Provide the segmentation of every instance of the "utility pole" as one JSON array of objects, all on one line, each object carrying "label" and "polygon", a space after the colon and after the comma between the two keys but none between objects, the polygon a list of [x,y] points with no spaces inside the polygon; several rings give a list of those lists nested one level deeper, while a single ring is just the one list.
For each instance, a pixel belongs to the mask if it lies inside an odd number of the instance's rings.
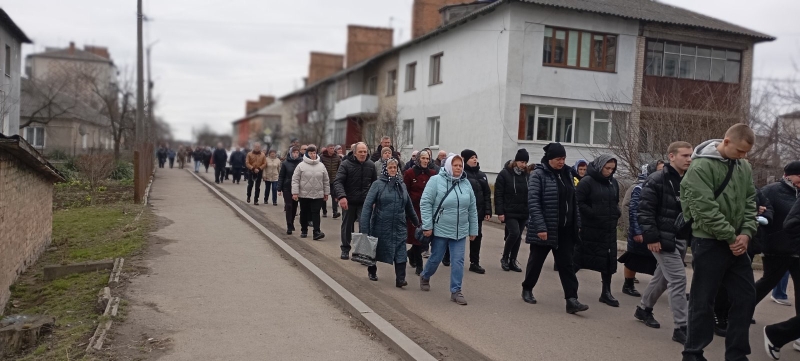
[{"label": "utility pole", "polygon": [[145,127],[145,132],[148,137],[152,138],[156,135],[153,133],[155,129],[154,108],[154,103],[152,93],[154,86],[151,76],[151,48],[159,41],[155,41],[147,46],[146,50],[147,64],[147,98],[148,116],[147,121]]},{"label": "utility pole", "polygon": [[143,47],[143,25],[142,0],[137,0],[137,97],[136,120],[136,144],[142,146],[145,142],[145,130],[143,118],[144,116],[144,92]]}]

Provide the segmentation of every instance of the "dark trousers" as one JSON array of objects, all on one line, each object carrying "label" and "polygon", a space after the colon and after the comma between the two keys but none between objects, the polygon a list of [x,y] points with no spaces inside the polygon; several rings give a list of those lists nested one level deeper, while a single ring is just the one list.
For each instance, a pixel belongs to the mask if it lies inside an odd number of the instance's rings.
[{"label": "dark trousers", "polygon": [[225,180],[229,180],[232,172],[232,168],[229,166],[227,166],[224,170],[225,176],[224,174]]},{"label": "dark trousers", "polygon": [[325,201],[322,199],[299,198],[300,208],[300,217],[301,233],[306,233],[310,222],[313,224],[313,230],[315,233],[320,232],[320,211]]},{"label": "dark trousers", "polygon": [[[396,281],[400,282],[405,281],[406,275],[406,262],[401,262],[403,263],[395,263],[394,265],[395,269]],[[368,269],[368,273],[371,274],[376,274],[377,270],[377,266],[369,266]]]},{"label": "dark trousers", "polygon": [[343,216],[341,228],[341,250],[344,252],[349,252],[351,248],[350,244],[352,238],[352,234],[354,230],[354,225],[356,220],[359,216],[363,208],[363,204],[358,204],[348,203],[348,210],[343,210]]},{"label": "dark trousers", "polygon": [[169,158],[169,168],[173,168],[174,163],[175,159],[176,158]]},{"label": "dark trousers", "polygon": [[478,234],[474,240],[469,242],[469,255],[470,263],[475,264],[479,264],[480,258],[480,253],[482,237],[482,228],[483,218],[479,217],[478,224]]},{"label": "dark trousers", "polygon": [[422,255],[423,250],[423,246],[421,245],[412,245],[408,251],[407,253],[410,261],[412,261],[416,266],[422,268],[420,267],[424,266]]},{"label": "dark trousers", "polygon": [[297,212],[298,205],[298,201],[294,201],[292,197],[291,191],[284,191],[282,192],[285,204],[284,209],[287,225],[287,229],[294,230],[294,222]]},{"label": "dark trousers", "polygon": [[250,173],[250,176],[248,180],[247,193],[247,199],[251,198],[251,191],[255,185],[255,196],[254,201],[257,202],[259,198],[262,178],[262,172],[253,173],[252,171],[248,170],[248,173]]},{"label": "dark trousers", "polygon": [[790,273],[794,286],[796,315],[800,315],[800,287],[800,258],[796,257],[770,256],[766,255],[762,258],[763,268],[763,273],[762,278],[755,283],[756,291],[756,304],[763,300],[781,280],[787,271]]},{"label": "dark trousers", "polygon": [[225,178],[225,166],[215,165],[214,170],[215,182],[222,182]]},{"label": "dark trousers", "polygon": [[523,289],[532,290],[538,281],[546,258],[551,251],[553,252],[555,263],[558,267],[558,271],[564,293],[565,299],[576,298],[579,285],[573,266],[574,236],[572,230],[564,229],[559,229],[559,244],[557,249],[547,246],[543,246],[532,244],[530,246],[530,253],[526,269],[525,279],[522,284]]},{"label": "dark trousers", "polygon": [[232,167],[233,179],[234,182],[238,182],[241,180],[242,172],[242,167]]},{"label": "dark trousers", "polygon": [[159,167],[160,168],[164,168],[164,163],[165,165],[166,159],[164,158],[160,158],[158,159]]},{"label": "dark trousers", "polygon": [[[335,214],[339,213],[338,206],[338,202],[334,194],[331,194],[330,199],[331,197],[331,206],[333,213],[334,214]],[[323,214],[327,214],[328,213],[327,208],[327,204],[323,204],[323,206],[322,210]],[[330,190],[333,191],[333,189]]]},{"label": "dark trousers", "polygon": [[722,285],[727,290],[730,307],[727,330],[725,359],[729,361],[744,361],[751,352],[749,341],[750,322],[754,313],[756,292],[749,255],[734,256],[726,242],[717,240],[696,238],[692,240],[693,264],[694,273],[690,291],[691,296],[689,302],[687,339],[683,353],[684,360],[706,360],[703,356],[703,351],[714,339],[714,305],[718,290]]},{"label": "dark trousers", "polygon": [[781,347],[795,340],[800,338],[800,316],[796,316],[784,322],[766,326],[766,332],[767,336],[775,347]]},{"label": "dark trousers", "polygon": [[203,164],[205,168],[206,173],[208,173],[208,169],[210,165],[210,163],[208,162],[204,162]]},{"label": "dark trousers", "polygon": [[264,181],[265,190],[264,193],[264,202],[266,205],[269,201],[270,192],[271,192],[274,204],[277,204],[277,199],[278,201],[277,194],[278,182],[276,181]]},{"label": "dark trousers", "polygon": [[504,251],[503,252],[502,259],[515,260],[517,259],[518,254],[521,243],[522,232],[525,226],[526,220],[524,219],[516,219],[505,217],[505,228],[506,234]]}]

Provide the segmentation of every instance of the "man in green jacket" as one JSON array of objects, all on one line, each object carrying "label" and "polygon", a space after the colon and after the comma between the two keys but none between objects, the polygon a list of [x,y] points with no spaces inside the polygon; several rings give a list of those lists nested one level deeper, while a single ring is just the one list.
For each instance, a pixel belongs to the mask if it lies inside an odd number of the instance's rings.
[{"label": "man in green jacket", "polygon": [[[702,350],[713,341],[714,322],[713,303],[718,290],[722,286],[727,290],[731,305],[726,342],[725,359],[731,361],[746,360],[751,351],[749,344],[749,328],[755,305],[755,293],[754,278],[747,250],[748,244],[757,230],[755,195],[751,166],[744,158],[753,146],[755,135],[747,125],[737,124],[727,130],[724,140],[709,140],[695,148],[690,167],[681,183],[681,202],[684,218],[692,221],[692,248],[694,274],[690,291],[688,335],[683,354],[683,361],[705,360]],[[724,184],[731,170],[729,183]]]}]

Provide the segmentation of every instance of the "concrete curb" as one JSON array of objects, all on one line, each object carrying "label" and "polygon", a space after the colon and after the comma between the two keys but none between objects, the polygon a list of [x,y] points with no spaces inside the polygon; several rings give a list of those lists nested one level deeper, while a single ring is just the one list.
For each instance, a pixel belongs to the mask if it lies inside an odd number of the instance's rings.
[{"label": "concrete curb", "polygon": [[245,212],[225,195],[217,189],[191,171],[187,170],[194,177],[218,196],[243,218],[250,223],[263,234],[286,255],[302,266],[301,268],[326,289],[328,294],[333,297],[353,315],[357,317],[373,331],[380,335],[406,360],[421,361],[435,361],[436,359],[416,343],[382,317],[376,313],[363,302],[350,292],[310,261],[304,257],[281,239],[258,222]]}]

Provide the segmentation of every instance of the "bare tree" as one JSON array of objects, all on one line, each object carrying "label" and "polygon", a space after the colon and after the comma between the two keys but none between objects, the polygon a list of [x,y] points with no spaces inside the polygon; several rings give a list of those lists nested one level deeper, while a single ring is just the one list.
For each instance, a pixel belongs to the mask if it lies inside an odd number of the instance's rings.
[{"label": "bare tree", "polygon": [[299,99],[292,104],[295,118],[299,127],[299,137],[302,142],[319,146],[326,144],[329,133],[328,126],[333,119],[333,107],[329,105],[328,99],[327,86],[323,84],[302,95]]},{"label": "bare tree", "polygon": [[80,155],[76,160],[75,164],[81,174],[90,185],[91,199],[91,204],[94,204],[99,184],[110,177],[115,167],[115,159],[111,154],[103,153],[97,149],[90,149],[88,154]]},{"label": "bare tree", "polygon": [[114,160],[120,159],[120,147],[123,141],[125,134],[133,130],[135,125],[135,101],[133,89],[133,82],[127,71],[122,71],[116,82],[109,84],[105,82],[105,78],[101,76],[91,69],[85,68],[80,74],[83,81],[88,84],[93,95],[99,102],[98,112],[108,118],[109,125],[114,143]]},{"label": "bare tree", "polygon": [[43,79],[22,79],[21,94],[21,117],[26,120],[21,120],[19,128],[22,129],[29,126],[33,123],[48,125],[52,120],[67,116],[71,111],[77,107],[78,101],[70,92],[71,80],[64,76],[53,76]]}]

